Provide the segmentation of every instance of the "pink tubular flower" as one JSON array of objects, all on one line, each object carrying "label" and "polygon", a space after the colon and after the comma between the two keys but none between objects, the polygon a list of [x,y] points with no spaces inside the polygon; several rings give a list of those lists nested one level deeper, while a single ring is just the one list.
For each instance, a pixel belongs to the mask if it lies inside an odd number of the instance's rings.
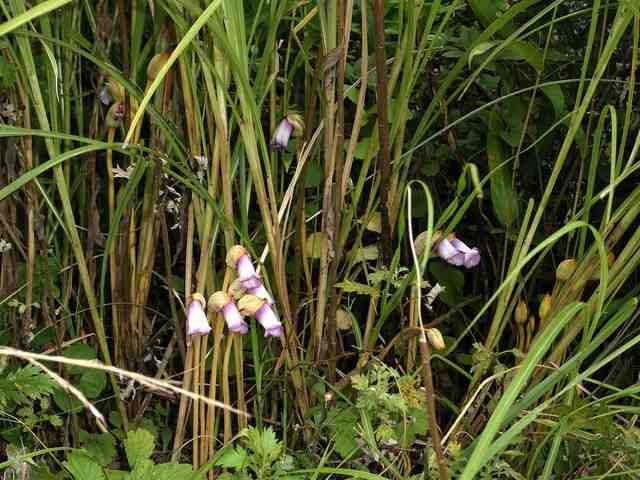
[{"label": "pink tubular flower", "polygon": [[187,320],[187,334],[190,336],[206,336],[211,332],[211,328],[208,322],[206,315],[204,311],[205,301],[204,297],[198,293],[194,293],[191,297],[188,307]]},{"label": "pink tubular flower", "polygon": [[230,332],[245,335],[248,331],[248,325],[243,319],[236,305],[226,292],[218,291],[211,295],[208,304],[209,309],[217,313],[222,313],[225,321]]},{"label": "pink tubular flower", "polygon": [[238,307],[242,315],[250,315],[255,316],[256,320],[261,324],[265,331],[265,337],[273,336],[278,337],[283,334],[283,327],[271,306],[268,302],[254,295],[249,294],[242,297],[238,303]]},{"label": "pink tubular flower", "polygon": [[227,264],[237,270],[238,278],[243,289],[256,288],[260,286],[261,282],[255,269],[252,263],[249,255],[245,248],[240,245],[234,245],[229,251],[227,255]]},{"label": "pink tubular flower", "polygon": [[280,123],[276,129],[271,141],[270,145],[271,149],[280,151],[285,150],[288,144],[291,135],[294,129],[294,124],[286,116]]},{"label": "pink tubular flower", "polygon": [[478,265],[481,259],[480,253],[478,248],[470,248],[465,243],[458,239],[453,234],[440,240],[436,246],[438,256],[450,264],[458,266],[463,266],[468,269],[472,268]]}]

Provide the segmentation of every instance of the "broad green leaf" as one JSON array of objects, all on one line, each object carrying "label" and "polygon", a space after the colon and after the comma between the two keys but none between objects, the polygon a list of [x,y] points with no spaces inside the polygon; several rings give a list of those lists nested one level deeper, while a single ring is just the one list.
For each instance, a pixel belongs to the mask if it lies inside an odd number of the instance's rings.
[{"label": "broad green leaf", "polygon": [[81,429],[80,436],[80,440],[88,455],[101,465],[105,466],[111,463],[116,454],[115,440],[112,434],[108,432],[99,433],[95,434],[91,434]]},{"label": "broad green leaf", "polygon": [[96,399],[105,388],[107,383],[107,377],[104,372],[96,369],[87,369],[82,374],[78,382],[78,387],[85,395],[88,399]]},{"label": "broad green leaf", "polygon": [[565,113],[566,109],[565,99],[564,94],[560,85],[547,85],[540,88],[552,104],[554,111],[556,120],[560,119]]},{"label": "broad green leaf", "polygon": [[505,60],[513,60],[511,61],[523,60],[533,67],[536,71],[541,72],[544,66],[543,56],[539,49],[534,45],[528,42],[519,40],[514,40],[497,56],[498,59]]},{"label": "broad green leaf", "polygon": [[188,480],[194,477],[192,466],[187,464],[179,464],[165,463],[156,465],[153,470],[153,480]]},{"label": "broad green leaf", "polygon": [[225,448],[220,457],[215,463],[216,466],[233,469],[242,469],[246,464],[248,459],[248,455],[245,449],[238,447],[234,448],[230,447]]},{"label": "broad green leaf", "polygon": [[67,461],[62,463],[65,467],[72,475],[75,480],[100,480],[105,479],[105,475],[100,465],[99,465],[83,452],[75,451],[68,454]]},{"label": "broad green leaf", "polygon": [[142,465],[151,455],[155,445],[155,441],[153,435],[149,432],[142,429],[129,432],[125,441],[124,442],[127,459],[132,470],[135,470],[137,467]]},{"label": "broad green leaf", "polygon": [[491,114],[487,139],[487,152],[489,168],[491,172],[491,198],[494,211],[500,223],[506,227],[511,226],[519,216],[519,199],[512,185],[512,176],[510,164],[502,165],[504,161],[504,156],[500,139],[500,124],[497,111],[495,107]]}]

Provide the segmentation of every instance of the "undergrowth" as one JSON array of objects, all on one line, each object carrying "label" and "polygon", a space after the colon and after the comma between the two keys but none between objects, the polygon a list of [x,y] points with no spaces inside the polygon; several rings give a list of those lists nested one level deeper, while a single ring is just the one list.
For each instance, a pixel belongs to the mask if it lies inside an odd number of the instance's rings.
[{"label": "undergrowth", "polygon": [[640,470],[638,411],[638,269],[640,262],[639,114],[637,105],[640,11],[636,0],[433,0],[321,0],[181,0],[4,0],[0,5],[0,345],[0,466],[4,479],[391,478],[522,479],[635,478]]}]

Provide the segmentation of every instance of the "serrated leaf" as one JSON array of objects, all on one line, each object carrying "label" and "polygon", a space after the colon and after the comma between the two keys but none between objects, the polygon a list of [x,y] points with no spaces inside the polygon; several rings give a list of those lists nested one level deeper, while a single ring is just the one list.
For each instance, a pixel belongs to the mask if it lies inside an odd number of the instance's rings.
[{"label": "serrated leaf", "polygon": [[27,366],[11,371],[4,371],[0,378],[0,406],[22,404],[32,405],[32,401],[40,398],[45,395],[49,395],[55,391],[56,385],[50,377],[32,365]]},{"label": "serrated leaf", "polygon": [[353,293],[363,295],[368,295],[376,298],[380,295],[380,291],[376,288],[362,283],[356,282],[350,280],[346,280],[335,284],[336,287],[347,293]]},{"label": "serrated leaf", "polygon": [[151,455],[155,445],[155,441],[153,435],[149,432],[142,429],[128,432],[127,437],[124,443],[128,462],[132,470],[135,470],[137,467],[142,465]]},{"label": "serrated leaf", "polygon": [[106,432],[94,434],[90,434],[84,430],[80,432],[80,439],[81,443],[87,452],[95,461],[104,466],[109,465],[113,460],[116,454],[115,439],[111,433]]},{"label": "serrated leaf", "polygon": [[68,454],[67,461],[62,463],[71,474],[75,480],[97,480],[106,479],[105,474],[101,467],[96,463],[87,455],[81,452],[75,451]]}]

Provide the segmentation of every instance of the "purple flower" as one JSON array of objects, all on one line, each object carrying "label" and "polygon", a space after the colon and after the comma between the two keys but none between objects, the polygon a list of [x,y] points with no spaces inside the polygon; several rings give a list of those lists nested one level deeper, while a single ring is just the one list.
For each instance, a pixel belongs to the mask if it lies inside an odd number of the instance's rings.
[{"label": "purple flower", "polygon": [[249,294],[242,297],[238,303],[238,307],[242,315],[253,315],[265,330],[265,337],[273,336],[278,337],[282,335],[284,331],[282,325],[270,304],[264,300],[254,295]]},{"label": "purple flower", "polygon": [[222,313],[224,319],[230,332],[245,335],[248,331],[248,325],[243,319],[236,305],[230,297],[225,292],[219,291],[211,295],[208,305],[210,309],[218,313]]},{"label": "purple flower", "polygon": [[449,237],[441,239],[436,246],[438,256],[450,264],[458,266],[463,266],[468,269],[472,268],[478,265],[481,259],[480,253],[477,247],[471,248],[451,234]]},{"label": "purple flower", "polygon": [[294,124],[290,121],[288,117],[284,117],[276,129],[271,141],[270,146],[273,150],[285,150],[288,144],[291,135],[294,129]]},{"label": "purple flower", "polygon": [[273,336],[276,337],[280,337],[283,333],[283,327],[272,308],[267,302],[264,302],[262,306],[256,311],[255,316],[258,321],[265,330],[265,337]]},{"label": "purple flower", "polygon": [[248,331],[248,325],[243,319],[239,312],[237,307],[235,303],[231,302],[223,306],[222,313],[228,328],[230,332],[237,333],[244,336]]},{"label": "purple flower", "polygon": [[227,255],[227,263],[237,270],[238,279],[243,290],[254,289],[260,287],[262,283],[252,263],[249,255],[245,248],[237,244],[230,249]]},{"label": "purple flower", "polygon": [[208,322],[207,317],[203,309],[205,302],[204,298],[200,293],[196,293],[191,296],[191,300],[188,306],[187,321],[187,334],[190,336],[203,336],[207,335],[211,332],[211,328]]}]

